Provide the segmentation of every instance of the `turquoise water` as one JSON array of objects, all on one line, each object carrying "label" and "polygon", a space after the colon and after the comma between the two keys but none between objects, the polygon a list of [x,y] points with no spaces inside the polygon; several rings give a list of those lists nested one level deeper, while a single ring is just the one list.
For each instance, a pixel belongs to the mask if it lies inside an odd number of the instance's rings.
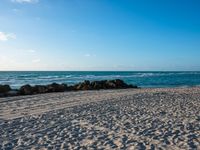
[{"label": "turquoise water", "polygon": [[199,86],[200,84],[200,72],[69,72],[71,71],[63,72],[55,72],[51,71],[53,72],[0,72],[0,84],[8,84],[12,86],[14,88],[18,88],[23,85],[26,84],[36,85],[37,84],[47,84],[55,82],[58,83],[62,83],[73,84],[86,80],[98,80],[117,79],[115,78],[121,79],[130,84],[135,84],[141,87],[177,87],[182,86],[180,87],[195,86]]}]

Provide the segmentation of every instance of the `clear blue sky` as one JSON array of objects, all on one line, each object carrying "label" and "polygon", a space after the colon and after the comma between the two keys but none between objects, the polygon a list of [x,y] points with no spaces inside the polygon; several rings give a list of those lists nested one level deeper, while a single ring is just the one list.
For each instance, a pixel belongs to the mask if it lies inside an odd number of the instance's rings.
[{"label": "clear blue sky", "polygon": [[200,70],[200,0],[0,0],[0,70],[134,70],[164,70]]}]

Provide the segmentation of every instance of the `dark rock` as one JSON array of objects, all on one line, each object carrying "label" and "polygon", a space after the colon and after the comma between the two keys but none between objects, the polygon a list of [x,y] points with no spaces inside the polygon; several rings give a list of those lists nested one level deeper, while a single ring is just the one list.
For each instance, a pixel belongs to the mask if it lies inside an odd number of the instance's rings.
[{"label": "dark rock", "polygon": [[96,90],[103,89],[103,87],[101,83],[101,81],[94,81],[90,83],[92,84],[91,85],[92,89]]},{"label": "dark rock", "polygon": [[9,85],[0,85],[0,93],[4,94],[10,91],[11,89]]},{"label": "dark rock", "polygon": [[90,81],[88,80],[86,80],[82,83],[85,85],[90,85]]},{"label": "dark rock", "polygon": [[123,80],[117,79],[115,80],[109,80],[95,81],[91,81],[93,82],[87,81],[87,80],[81,83],[74,85],[72,89],[77,90],[92,90],[107,89],[116,89],[131,88],[137,88],[137,86],[133,85],[129,85],[124,82]]},{"label": "dark rock", "polygon": [[28,84],[23,86],[19,89],[19,93],[22,95],[32,95],[33,93],[33,87]]},{"label": "dark rock", "polygon": [[66,89],[65,90],[66,86],[67,85],[61,84],[53,83],[49,85],[47,85],[48,92],[64,92]]},{"label": "dark rock", "polygon": [[74,84],[76,85],[72,86],[72,90],[78,91],[76,90],[81,90],[81,83],[79,84]]},{"label": "dark rock", "polygon": [[34,94],[43,93],[47,93],[48,91],[48,90],[47,86],[41,85],[37,85],[33,87],[33,92]]},{"label": "dark rock", "polygon": [[60,84],[54,83],[47,85],[38,85],[32,86],[28,84],[23,86],[18,90],[12,90],[9,85],[0,85],[0,97],[8,96],[27,95],[38,94],[42,93],[55,92],[73,91],[86,90],[91,90],[110,89],[118,89],[133,88],[137,88],[137,86],[135,85],[130,85],[126,84],[123,80],[117,79],[115,80],[107,80],[95,81],[89,82],[91,81],[85,80],[84,82],[76,84],[72,86],[68,86],[67,84]]},{"label": "dark rock", "polygon": [[117,86],[115,82],[113,81],[115,80],[110,80],[106,81],[104,85],[105,89],[113,89],[117,88]]},{"label": "dark rock", "polygon": [[115,80],[109,80],[105,82],[103,86],[105,90],[106,89],[118,89],[133,88],[137,88],[137,86],[133,85],[129,85],[124,82],[123,80],[117,79]]},{"label": "dark rock", "polygon": [[66,92],[68,89],[68,85],[64,83],[61,84],[64,88]]},{"label": "dark rock", "polygon": [[128,88],[138,88],[138,86],[136,85],[130,85],[132,84],[128,85]]},{"label": "dark rock", "polygon": [[67,87],[67,91],[74,91],[75,89],[75,87],[71,85]]},{"label": "dark rock", "polygon": [[8,92],[7,95],[8,96],[18,96],[19,95],[19,91],[17,90],[12,90]]},{"label": "dark rock", "polygon": [[126,84],[123,80],[117,79],[116,80],[112,80],[110,81],[114,83],[116,88],[131,88],[134,86]]},{"label": "dark rock", "polygon": [[75,86],[74,84],[74,90],[91,90],[92,88],[91,89],[90,81],[86,80],[84,82],[76,84]]}]

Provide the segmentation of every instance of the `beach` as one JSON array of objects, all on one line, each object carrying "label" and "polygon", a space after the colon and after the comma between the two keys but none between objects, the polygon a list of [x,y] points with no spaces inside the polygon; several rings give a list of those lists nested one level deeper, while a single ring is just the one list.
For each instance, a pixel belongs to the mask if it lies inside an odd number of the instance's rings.
[{"label": "beach", "polygon": [[127,149],[131,150],[138,149],[171,149],[200,149],[200,87],[188,87],[186,88],[152,88],[130,89],[103,90],[68,92],[51,93],[25,96],[21,96],[0,98],[0,149],[84,149]]}]

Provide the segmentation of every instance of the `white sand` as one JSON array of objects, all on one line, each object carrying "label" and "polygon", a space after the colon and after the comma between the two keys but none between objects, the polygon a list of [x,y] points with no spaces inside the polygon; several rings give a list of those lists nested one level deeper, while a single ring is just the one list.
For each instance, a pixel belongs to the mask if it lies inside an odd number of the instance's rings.
[{"label": "white sand", "polygon": [[59,149],[148,149],[200,149],[200,88],[175,88],[173,89],[139,89],[117,90],[87,91],[76,92],[56,93],[28,96],[23,96],[7,98],[0,98],[0,149]]}]

